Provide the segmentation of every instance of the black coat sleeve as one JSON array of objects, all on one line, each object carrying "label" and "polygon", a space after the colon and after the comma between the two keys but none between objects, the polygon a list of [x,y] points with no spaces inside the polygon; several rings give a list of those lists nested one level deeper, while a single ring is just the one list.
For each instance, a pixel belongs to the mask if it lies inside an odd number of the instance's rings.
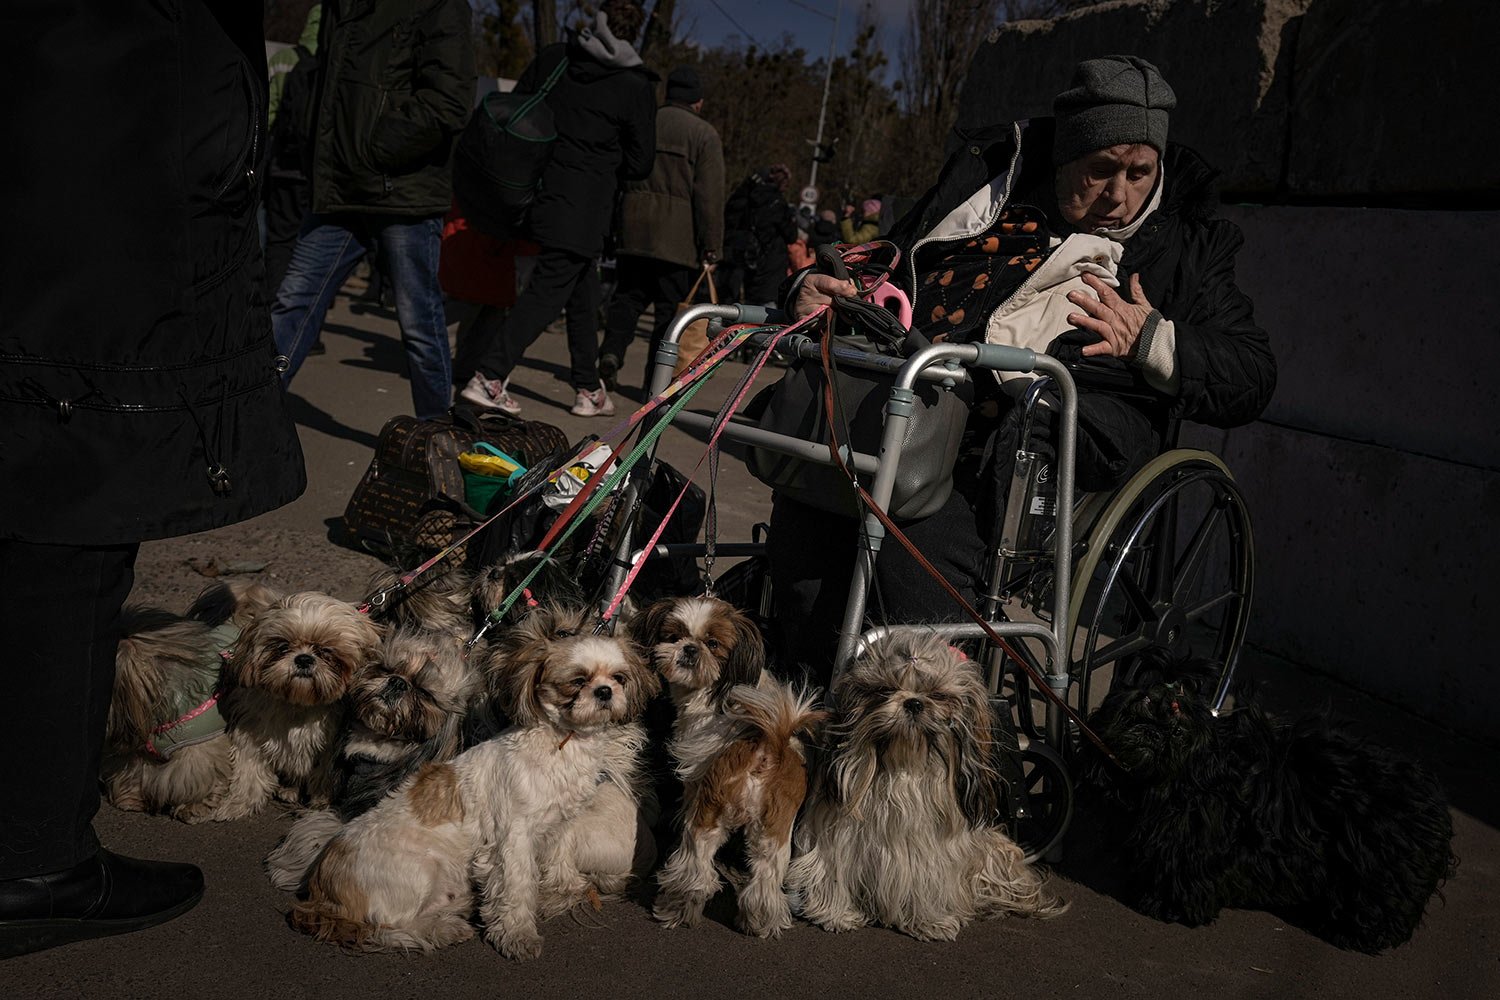
[{"label": "black coat sleeve", "polygon": [[1269,402],[1276,384],[1276,364],[1266,332],[1255,323],[1252,302],[1236,285],[1234,258],[1244,239],[1237,226],[1226,220],[1214,220],[1210,226],[1201,286],[1185,318],[1173,317],[1180,385],[1175,408],[1180,417],[1218,427],[1232,427],[1257,419]]},{"label": "black coat sleeve", "polygon": [[371,157],[377,167],[395,171],[426,157],[464,127],[475,97],[476,69],[471,35],[470,8],[465,0],[441,0],[423,18],[411,94],[392,94],[375,125],[370,141]]},{"label": "black coat sleeve", "polygon": [[650,175],[654,165],[656,150],[656,114],[654,86],[642,77],[637,88],[638,94],[620,130],[620,142],[622,157],[619,172],[620,179],[628,181],[643,180]]}]

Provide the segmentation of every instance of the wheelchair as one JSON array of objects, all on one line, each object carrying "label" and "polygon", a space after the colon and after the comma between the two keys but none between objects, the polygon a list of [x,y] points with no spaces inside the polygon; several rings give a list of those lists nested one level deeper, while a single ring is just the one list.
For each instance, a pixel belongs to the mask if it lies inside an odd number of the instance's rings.
[{"label": "wheelchair", "polygon": [[[1218,713],[1227,699],[1248,621],[1254,584],[1253,540],[1247,507],[1225,462],[1207,451],[1178,448],[1176,421],[1161,429],[1168,447],[1113,492],[1074,496],[1078,385],[1129,394],[1129,384],[1099,382],[1088,365],[1071,366],[1021,348],[969,343],[928,345],[905,359],[833,346],[839,367],[886,374],[892,381],[877,455],[844,449],[843,460],[866,481],[873,501],[888,510],[910,419],[911,390],[921,381],[947,387],[990,371],[1027,372],[1039,377],[1025,393],[1016,468],[1001,538],[989,556],[979,611],[1008,648],[1002,650],[976,622],[866,626],[866,604],[883,525],[872,513],[863,514],[866,543],[857,556],[834,665],[835,678],[865,644],[899,630],[935,631],[953,640],[982,642],[981,656],[995,707],[1013,721],[1020,766],[1001,820],[1029,857],[1056,860],[1073,811],[1073,779],[1083,735],[1055,701],[1039,699],[1031,674],[1082,717],[1100,702],[1116,676],[1127,677],[1138,653],[1153,647],[1211,657],[1223,665],[1212,708]],[[679,314],[656,353],[649,393],[658,395],[672,379],[681,331],[705,318],[713,330],[732,323],[773,324],[786,319],[766,307],[700,304]],[[835,465],[827,442],[772,433],[741,416],[723,429],[723,439],[813,463]],[[1054,476],[1039,476],[1027,431],[1048,385],[1061,400]],[[776,346],[783,359],[814,362],[822,356],[819,342],[799,335]],[[768,618],[768,584],[746,575],[738,601]],[[641,554],[629,529],[616,542],[613,586]],[[717,556],[765,556],[764,540],[715,543]],[[706,554],[704,544],[657,545],[653,556],[696,559]],[[700,433],[713,427],[715,415],[683,409],[673,422]],[[770,334],[754,334],[748,344],[759,351],[771,341]]]}]

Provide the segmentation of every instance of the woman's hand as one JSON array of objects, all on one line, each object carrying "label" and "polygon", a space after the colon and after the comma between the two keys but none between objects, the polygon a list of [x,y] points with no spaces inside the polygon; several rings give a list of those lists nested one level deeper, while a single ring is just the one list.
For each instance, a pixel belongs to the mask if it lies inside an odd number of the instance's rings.
[{"label": "woman's hand", "polygon": [[1081,291],[1069,292],[1068,299],[1086,312],[1069,314],[1067,321],[1080,329],[1099,334],[1103,342],[1085,346],[1081,352],[1084,357],[1100,356],[1131,357],[1147,318],[1154,308],[1145,297],[1138,274],[1132,274],[1129,282],[1134,302],[1127,302],[1110,286],[1094,275],[1084,274],[1083,281],[1098,294],[1098,300]]},{"label": "woman's hand", "polygon": [[821,306],[831,305],[834,297],[851,297],[857,295],[857,289],[852,281],[816,272],[807,274],[800,288],[794,306],[795,318],[799,319],[808,315]]}]

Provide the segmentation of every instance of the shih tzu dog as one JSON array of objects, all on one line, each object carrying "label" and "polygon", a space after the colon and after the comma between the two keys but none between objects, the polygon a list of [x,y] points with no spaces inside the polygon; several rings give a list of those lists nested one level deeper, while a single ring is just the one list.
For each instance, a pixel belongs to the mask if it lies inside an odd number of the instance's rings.
[{"label": "shih tzu dog", "polygon": [[448,633],[466,640],[473,631],[469,607],[471,575],[451,558],[437,565],[405,587],[398,586],[402,573],[394,569],[380,569],[369,579],[368,594],[386,594],[384,602],[370,611],[373,618],[387,628],[423,630]]},{"label": "shih tzu dog", "polygon": [[490,675],[513,727],[444,764],[428,763],[397,792],[340,828],[307,873],[305,895],[289,915],[292,926],[319,939],[361,949],[429,950],[472,937],[475,900],[486,939],[507,957],[523,959],[539,956],[543,942],[537,926],[545,889],[552,897],[587,894],[592,885],[565,849],[568,826],[595,805],[603,788],[634,789],[645,733],[638,719],[658,681],[630,642],[582,631],[585,613],[537,608],[491,648]]},{"label": "shih tzu dog", "polygon": [[427,763],[450,761],[459,751],[464,714],[478,683],[477,672],[470,668],[461,639],[451,635],[402,628],[387,634],[377,657],[358,671],[347,695],[348,717],[335,757],[331,809],[313,811],[301,816],[265,863],[273,886],[295,891],[316,855],[345,822],[375,806]]},{"label": "shih tzu dog", "polygon": [[478,672],[470,667],[462,639],[450,634],[402,627],[387,635],[377,656],[358,671],[347,693],[348,721],[336,755],[333,806],[345,821],[373,807],[425,763],[450,761],[459,752],[463,716],[479,685]]},{"label": "shih tzu dog", "polygon": [[[540,606],[581,609],[586,603],[581,587],[568,569],[564,557],[543,562],[545,553],[533,550],[505,555],[473,574],[468,597],[472,632],[484,627],[489,615],[498,608],[541,562],[542,567],[490,633],[497,636],[501,627],[515,626]],[[464,745],[471,746],[493,737],[505,728],[507,721],[492,699],[476,702],[465,723]]]},{"label": "shih tzu dog", "polygon": [[127,605],[122,614],[123,635],[117,651],[115,679],[106,732],[105,752],[101,764],[101,779],[107,800],[121,810],[163,813],[190,823],[211,818],[218,808],[229,779],[231,763],[230,745],[217,704],[223,655],[237,635],[236,630],[156,609]]},{"label": "shih tzu dog", "polygon": [[356,673],[379,654],[381,629],[352,605],[320,593],[308,592],[287,596],[254,617],[240,635],[224,670],[225,687],[220,703],[233,753],[231,778],[213,818],[229,821],[253,815],[274,797],[311,806],[327,806],[331,797],[335,742],[344,716],[343,700]]},{"label": "shih tzu dog", "polygon": [[653,912],[668,927],[697,925],[705,905],[720,886],[714,855],[735,831],[744,830],[750,872],[739,896],[738,924],[748,934],[773,938],[793,925],[784,887],[791,850],[792,825],[806,792],[805,752],[801,739],[827,716],[813,707],[811,695],[795,692],[765,671],[764,643],[754,624],[732,605],[709,597],[660,600],[641,613],[633,624],[634,637],[649,653],[656,668],[666,681],[676,713],[669,749],[676,775],[682,780],[681,842],[659,876],[659,891]]},{"label": "shih tzu dog", "polygon": [[218,700],[221,693],[223,663],[243,629],[255,615],[280,597],[264,585],[249,581],[217,581],[197,597],[184,616],[132,604],[124,609],[101,777],[107,799],[121,810],[161,813],[192,823],[213,818],[227,787],[232,757]]},{"label": "shih tzu dog", "polygon": [[952,940],[971,919],[1008,914],[1052,917],[1067,908],[1048,890],[1043,874],[1025,864],[1022,851],[995,822],[1004,789],[994,763],[991,709],[984,681],[972,663],[938,636],[898,634],[871,645],[834,684],[826,754],[818,762],[814,784],[796,833],[797,849],[787,881],[802,916],[829,931],[846,931],[871,923],[887,925],[921,940]]},{"label": "shih tzu dog", "polygon": [[1456,868],[1451,852],[1452,824],[1446,800],[1436,778],[1416,761],[1337,729],[1322,715],[1279,724],[1241,693],[1234,710],[1215,716],[1207,700],[1219,675],[1218,665],[1206,660],[1177,661],[1150,652],[1128,682],[1114,687],[1090,722],[1119,763],[1092,761],[1089,780],[1124,835],[1119,845],[1135,907],[1149,916],[1196,926],[1211,922],[1224,907],[1268,909],[1342,948],[1374,953],[1407,941],[1421,921],[1427,902]]},{"label": "shih tzu dog", "polygon": [[[474,574],[469,595],[472,623],[476,628],[530,575],[544,557],[541,551],[528,551],[508,555],[490,564]],[[540,605],[580,607],[586,603],[583,591],[569,567],[569,558],[556,554],[553,559],[546,561],[508,613],[504,624],[514,624]]]}]

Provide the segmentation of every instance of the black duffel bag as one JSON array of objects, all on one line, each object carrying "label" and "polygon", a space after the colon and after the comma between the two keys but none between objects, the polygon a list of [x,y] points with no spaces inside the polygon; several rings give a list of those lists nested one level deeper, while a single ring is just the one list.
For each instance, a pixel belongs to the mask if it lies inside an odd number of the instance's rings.
[{"label": "black duffel bag", "polygon": [[554,115],[544,101],[569,64],[565,56],[559,59],[535,94],[490,92],[480,101],[458,141],[454,159],[453,180],[455,198],[469,222],[487,234],[502,239],[525,235],[525,215],[535,198],[557,137]]}]

